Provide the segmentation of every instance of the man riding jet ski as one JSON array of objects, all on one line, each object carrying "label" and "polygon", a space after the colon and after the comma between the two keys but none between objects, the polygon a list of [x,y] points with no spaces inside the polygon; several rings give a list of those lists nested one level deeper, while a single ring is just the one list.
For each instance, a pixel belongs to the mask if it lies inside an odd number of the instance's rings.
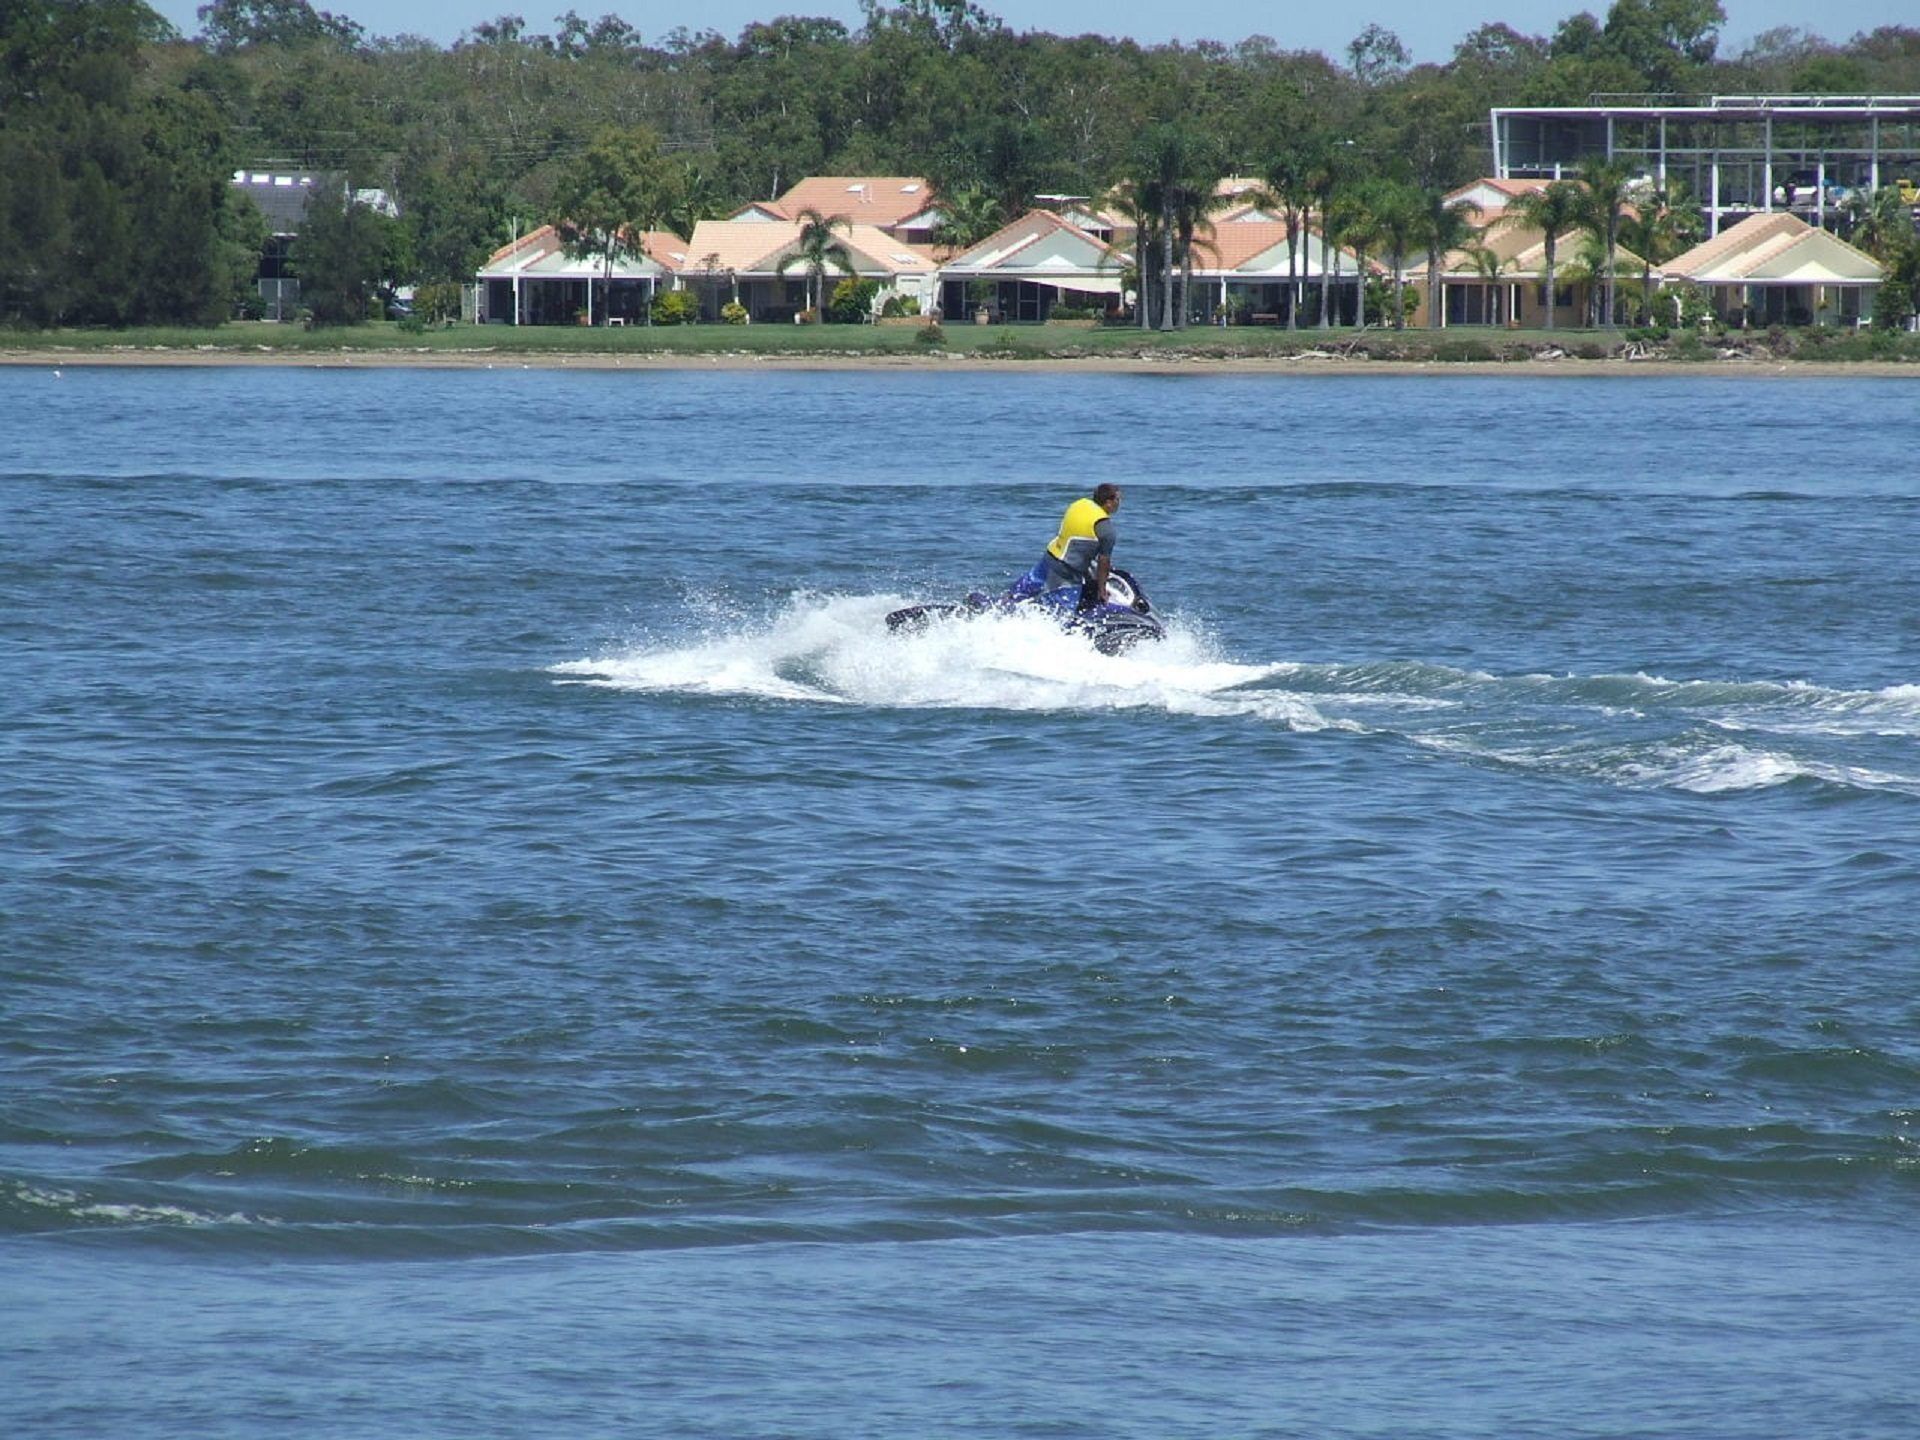
[{"label": "man riding jet ski", "polygon": [[914,605],[887,615],[889,630],[920,630],[935,618],[1033,607],[1053,615],[1067,630],[1088,634],[1101,653],[1118,654],[1143,639],[1160,639],[1165,634],[1141,588],[1127,572],[1113,568],[1111,558],[1116,536],[1112,518],[1123,497],[1119,486],[1105,482],[1067,508],[1058,531],[1038,562],[997,598],[974,591],[961,605]]}]

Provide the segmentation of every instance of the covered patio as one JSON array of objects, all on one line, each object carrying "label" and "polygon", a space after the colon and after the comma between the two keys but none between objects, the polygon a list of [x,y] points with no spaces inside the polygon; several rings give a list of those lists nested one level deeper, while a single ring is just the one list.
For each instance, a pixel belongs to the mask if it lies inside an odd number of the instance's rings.
[{"label": "covered patio", "polygon": [[616,258],[610,280],[602,257],[568,255],[552,226],[544,226],[496,252],[480,270],[480,322],[520,325],[639,325],[649,323],[653,299],[672,274],[672,254],[665,247],[685,244],[671,235],[648,235],[647,255]]},{"label": "covered patio", "polygon": [[1358,313],[1359,262],[1351,252],[1323,243],[1321,235],[1304,227],[1297,237],[1289,236],[1287,224],[1263,218],[1221,220],[1212,233],[1195,239],[1194,283],[1188,306],[1190,321],[1241,324],[1315,326],[1319,321],[1325,287],[1330,324],[1352,325]]},{"label": "covered patio", "polygon": [[1119,306],[1126,256],[1049,211],[1034,210],[947,262],[940,270],[940,309],[950,321],[967,320],[983,309],[991,321],[1013,323],[1042,323],[1063,305],[1099,313]]}]

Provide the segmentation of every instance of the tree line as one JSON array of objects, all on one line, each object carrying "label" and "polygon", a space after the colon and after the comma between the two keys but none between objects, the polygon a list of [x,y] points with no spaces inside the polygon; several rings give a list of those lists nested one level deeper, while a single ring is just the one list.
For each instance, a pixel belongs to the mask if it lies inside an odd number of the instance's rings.
[{"label": "tree line", "polygon": [[1490,23],[1465,34],[1446,63],[1415,65],[1393,33],[1370,25],[1336,58],[1266,39],[1144,46],[1129,40],[1016,31],[970,0],[864,0],[861,24],[788,15],[727,36],[682,28],[647,37],[613,15],[590,22],[571,10],[537,33],[515,14],[478,24],[449,47],[406,36],[378,37],[303,0],[217,0],[199,9],[200,31],[183,37],[140,0],[9,0],[0,10],[0,322],[23,325],[205,323],[229,316],[246,293],[263,227],[226,181],[235,169],[272,162],[324,171],[395,198],[399,221],[324,213],[294,264],[348,316],[368,284],[466,280],[490,250],[544,221],[572,221],[579,247],[606,244],[606,218],[637,207],[653,225],[678,232],[814,174],[910,174],[928,177],[942,198],[952,240],[968,241],[1020,212],[1037,192],[1112,196],[1138,221],[1142,323],[1179,323],[1182,280],[1213,176],[1258,176],[1290,222],[1334,231],[1379,257],[1418,255],[1445,240],[1444,191],[1489,169],[1489,106],[1584,103],[1596,92],[1920,92],[1920,29],[1889,26],[1838,44],[1800,30],[1769,31],[1737,55],[1721,56],[1719,0],[1615,0],[1603,15],[1576,12],[1545,37]]}]

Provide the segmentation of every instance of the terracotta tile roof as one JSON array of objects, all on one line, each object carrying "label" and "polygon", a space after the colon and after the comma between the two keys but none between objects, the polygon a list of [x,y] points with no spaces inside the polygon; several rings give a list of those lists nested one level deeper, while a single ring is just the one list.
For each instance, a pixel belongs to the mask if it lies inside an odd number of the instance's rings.
[{"label": "terracotta tile roof", "polygon": [[[1206,272],[1239,271],[1273,251],[1272,261],[1249,274],[1270,275],[1275,264],[1283,272],[1286,268],[1287,225],[1281,221],[1255,220],[1216,221],[1211,233],[1202,232],[1195,236],[1195,270]],[[1302,227],[1299,238],[1303,274],[1320,274],[1321,236],[1313,227]],[[1355,259],[1350,251],[1336,245],[1334,265],[1335,273],[1353,274]]]},{"label": "terracotta tile roof", "polygon": [[1215,223],[1211,232],[1201,231],[1195,235],[1195,267],[1210,270],[1231,270],[1245,264],[1264,252],[1285,244],[1288,238],[1286,223],[1273,221],[1229,220]]},{"label": "terracotta tile roof", "polygon": [[814,176],[801,180],[769,206],[792,220],[802,209],[813,208],[825,215],[845,215],[853,222],[885,227],[925,210],[933,196],[933,187],[925,178],[906,176]]},{"label": "terracotta tile roof", "polygon": [[[697,273],[710,268],[744,274],[776,274],[779,261],[796,245],[802,227],[795,221],[700,221],[683,248],[686,258],[683,268]],[[854,223],[851,227],[836,227],[836,240],[850,252],[855,268],[865,275],[931,274],[939,267],[932,247],[904,242],[871,224]]]}]

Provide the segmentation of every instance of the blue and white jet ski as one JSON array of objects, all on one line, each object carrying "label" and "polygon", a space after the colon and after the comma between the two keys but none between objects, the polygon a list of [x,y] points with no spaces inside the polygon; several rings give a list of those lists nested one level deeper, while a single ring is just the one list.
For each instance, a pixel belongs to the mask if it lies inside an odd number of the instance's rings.
[{"label": "blue and white jet ski", "polygon": [[1032,611],[1049,615],[1068,632],[1087,636],[1100,654],[1119,655],[1142,641],[1164,639],[1164,627],[1154,615],[1143,588],[1128,572],[1115,568],[1109,572],[1107,602],[1088,605],[1081,589],[1070,587],[1023,595],[1015,588],[997,595],[973,591],[961,603],[913,605],[891,612],[885,620],[890,631],[917,632],[940,620]]}]

